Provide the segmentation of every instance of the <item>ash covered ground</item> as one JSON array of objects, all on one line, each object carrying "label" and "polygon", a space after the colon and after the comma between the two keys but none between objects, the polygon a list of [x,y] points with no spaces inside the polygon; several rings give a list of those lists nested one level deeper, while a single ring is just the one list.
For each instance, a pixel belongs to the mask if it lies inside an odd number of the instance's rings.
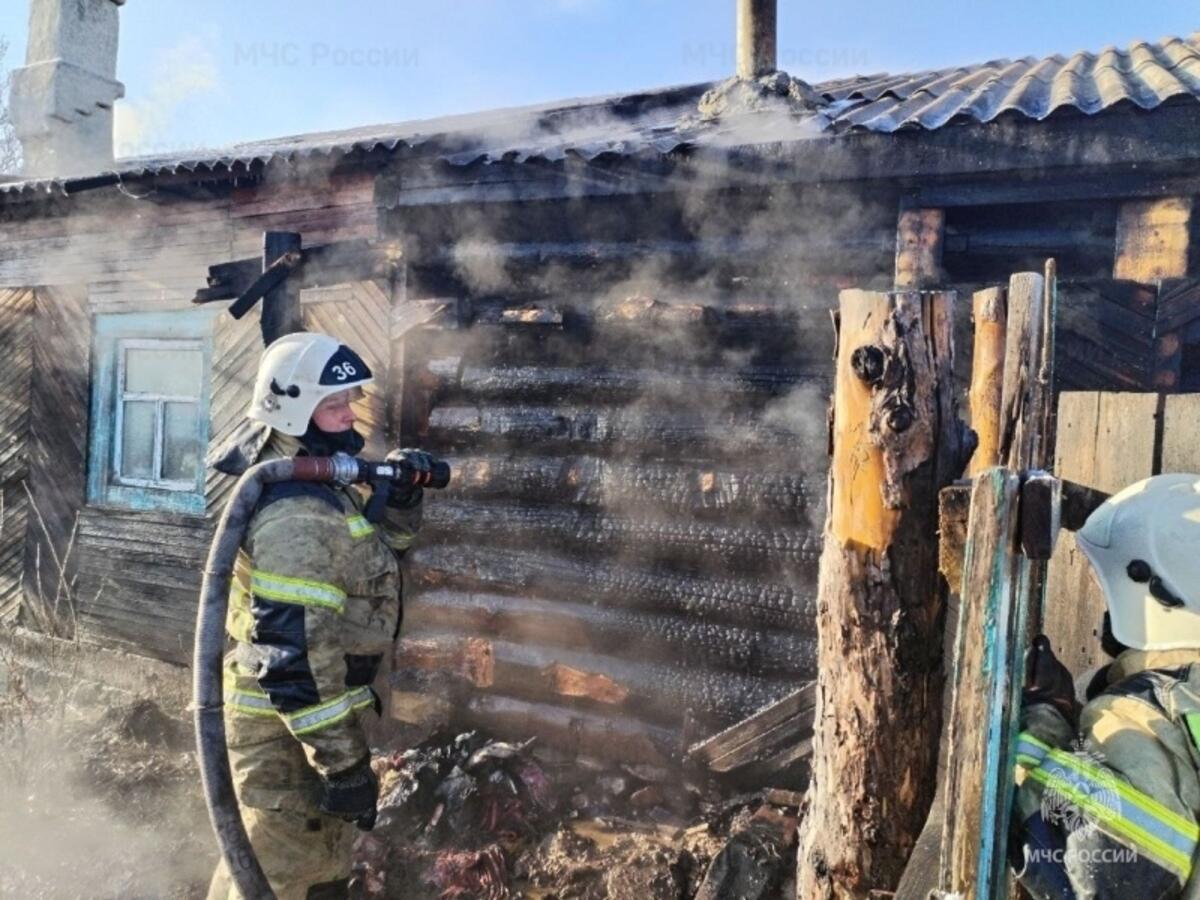
[{"label": "ash covered ground", "polygon": [[[352,896],[361,900],[533,897],[545,900],[770,898],[790,896],[796,810],[770,806],[759,793],[722,799],[708,787],[675,783],[661,771],[566,758],[529,742],[511,745],[471,732],[436,734],[411,749],[378,751],[374,763],[382,782],[379,825],[356,842]],[[20,679],[0,680],[0,896],[60,900],[190,900],[204,897],[215,858],[215,846],[201,796],[189,722],[180,711],[166,711],[151,700],[43,691],[34,697]]]},{"label": "ash covered ground", "polygon": [[106,706],[63,697],[16,700],[9,696],[0,719],[0,897],[57,900],[186,900],[203,897],[215,858],[206,813],[199,791],[189,726],[145,700]]}]

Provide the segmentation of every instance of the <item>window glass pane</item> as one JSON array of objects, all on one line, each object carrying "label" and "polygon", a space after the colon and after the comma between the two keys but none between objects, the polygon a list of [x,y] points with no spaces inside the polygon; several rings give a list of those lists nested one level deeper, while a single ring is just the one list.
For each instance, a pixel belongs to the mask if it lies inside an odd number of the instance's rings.
[{"label": "window glass pane", "polygon": [[163,462],[162,478],[166,480],[195,481],[200,468],[201,454],[198,437],[198,407],[195,403],[165,403]]},{"label": "window glass pane", "polygon": [[130,347],[125,349],[125,388],[126,392],[150,393],[164,395],[199,397],[201,392],[203,356],[199,350],[179,349],[147,349]]},{"label": "window glass pane", "polygon": [[153,455],[154,443],[155,403],[130,401],[124,403],[121,454],[121,475],[128,478],[153,479]]}]

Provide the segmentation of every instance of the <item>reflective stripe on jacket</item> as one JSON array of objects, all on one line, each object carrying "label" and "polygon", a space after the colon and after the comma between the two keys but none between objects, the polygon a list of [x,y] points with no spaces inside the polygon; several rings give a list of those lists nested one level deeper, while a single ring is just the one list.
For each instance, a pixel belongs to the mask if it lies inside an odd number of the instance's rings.
[{"label": "reflective stripe on jacket", "polygon": [[248,527],[232,583],[227,628],[237,647],[227,663],[226,700],[230,714],[277,718],[302,744],[311,765],[324,775],[348,768],[369,754],[358,713],[377,702],[369,686],[383,654],[389,652],[401,622],[399,554],[410,545],[420,523],[420,502],[407,509],[389,508],[384,521],[372,526],[362,515],[363,498],[357,491],[312,484],[288,483],[269,486]]},{"label": "reflective stripe on jacket", "polygon": [[1200,751],[1192,731],[1200,737],[1200,651],[1129,651],[1122,654],[1109,668],[1107,687],[1082,709],[1078,738],[1055,707],[1037,703],[1023,712],[1023,730],[1018,739],[1015,841],[1022,885],[1036,898],[1200,898],[1200,877],[1195,876],[1200,834]]}]

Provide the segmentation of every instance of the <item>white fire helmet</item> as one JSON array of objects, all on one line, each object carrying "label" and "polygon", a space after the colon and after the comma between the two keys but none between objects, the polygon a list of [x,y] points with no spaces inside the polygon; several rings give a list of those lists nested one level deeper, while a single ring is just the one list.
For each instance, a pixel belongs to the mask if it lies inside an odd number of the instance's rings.
[{"label": "white fire helmet", "polygon": [[285,434],[295,436],[304,435],[316,405],[325,397],[353,387],[360,387],[374,381],[371,370],[358,354],[332,337],[317,333],[302,332],[285,335],[275,340],[264,350],[257,373],[252,400],[247,417],[264,423]]},{"label": "white fire helmet", "polygon": [[1094,511],[1076,536],[1077,544],[1093,566],[1106,599],[1113,635],[1124,645],[1138,650],[1200,648],[1200,475],[1179,473],[1155,476],[1136,483],[1115,494]]}]

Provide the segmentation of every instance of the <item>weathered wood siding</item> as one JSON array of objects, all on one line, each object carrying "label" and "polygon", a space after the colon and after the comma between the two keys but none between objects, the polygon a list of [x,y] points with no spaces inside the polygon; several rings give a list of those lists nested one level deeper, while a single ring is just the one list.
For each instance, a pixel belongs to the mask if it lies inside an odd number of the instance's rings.
[{"label": "weathered wood siding", "polygon": [[1136,282],[1098,279],[1085,281],[1064,281],[1059,284],[1055,377],[1059,390],[1151,390],[1154,375],[1157,290],[1155,286]]},{"label": "weathered wood siding", "polygon": [[[189,309],[194,291],[204,285],[209,265],[260,252],[263,229],[301,230],[310,244],[376,235],[371,174],[356,172],[314,190],[312,181],[237,190],[218,185],[183,197],[169,188],[140,194],[105,191],[38,204],[13,204],[0,209],[0,286],[39,285],[32,337],[20,338],[18,321],[6,307],[0,310],[0,341],[26,347],[26,356],[6,354],[5,399],[18,404],[23,358],[32,361],[30,414],[23,426],[19,412],[0,420],[5,527],[0,535],[0,615],[17,599],[4,586],[11,554],[21,553],[26,598],[42,597],[69,622],[77,617],[82,637],[178,662],[188,659],[202,564],[212,527],[210,518],[84,506],[92,314]],[[262,344],[255,317],[239,323],[220,318],[216,327],[211,436],[223,438],[243,413]],[[36,509],[29,514],[28,542],[17,539],[25,511],[17,461],[24,456],[22,428],[28,433],[29,479]],[[214,476],[207,485],[208,516],[218,512],[228,481]],[[39,612],[26,608],[25,619],[35,624]],[[309,173],[325,185],[321,171]]]},{"label": "weathered wood siding", "polygon": [[136,512],[87,506],[80,515],[78,538],[80,623],[83,637],[111,646],[119,646],[140,654],[181,663],[190,658],[200,580],[212,530],[205,518],[152,511]]},{"label": "weathered wood siding", "polygon": [[16,616],[21,601],[28,513],[27,487],[32,365],[32,318],[35,300],[34,291],[22,289],[0,290],[0,358],[4,361],[0,371],[0,620],[9,620]]},{"label": "weathered wood siding", "polygon": [[32,496],[28,537],[25,549],[25,595],[31,606],[24,611],[27,622],[46,623],[46,617],[56,618],[69,630],[80,607],[75,582],[78,560],[76,530],[78,515],[83,505],[88,446],[90,321],[87,312],[85,291],[76,287],[48,287],[37,289],[33,323],[28,485]]},{"label": "weathered wood siding", "polygon": [[373,197],[375,175],[374,171],[355,171],[322,177],[319,171],[311,171],[305,181],[290,180],[285,174],[253,186],[236,188],[232,194],[229,215],[235,233],[234,258],[252,256],[262,251],[262,232],[269,230],[300,232],[306,246],[316,246],[331,242],[374,237],[377,233],[377,212]]},{"label": "weathered wood siding", "polygon": [[387,439],[389,431],[387,397],[390,381],[391,352],[389,335],[392,301],[390,285],[371,281],[361,281],[325,288],[302,291],[301,295],[303,316],[307,328],[334,336],[356,349],[372,370],[375,381],[364,389],[365,398],[355,407],[360,423],[358,429],[369,437],[363,454],[369,458],[382,459],[389,449]]},{"label": "weathered wood siding", "polygon": [[[1154,473],[1159,396],[1145,393],[1064,392],[1059,398],[1054,472],[1058,476],[1095,489],[1111,493]],[[1106,661],[1098,641],[1105,607],[1102,593],[1090,572],[1090,565],[1069,532],[1061,533],[1049,567],[1042,628],[1052,642],[1055,653],[1073,673],[1077,675]]]}]

